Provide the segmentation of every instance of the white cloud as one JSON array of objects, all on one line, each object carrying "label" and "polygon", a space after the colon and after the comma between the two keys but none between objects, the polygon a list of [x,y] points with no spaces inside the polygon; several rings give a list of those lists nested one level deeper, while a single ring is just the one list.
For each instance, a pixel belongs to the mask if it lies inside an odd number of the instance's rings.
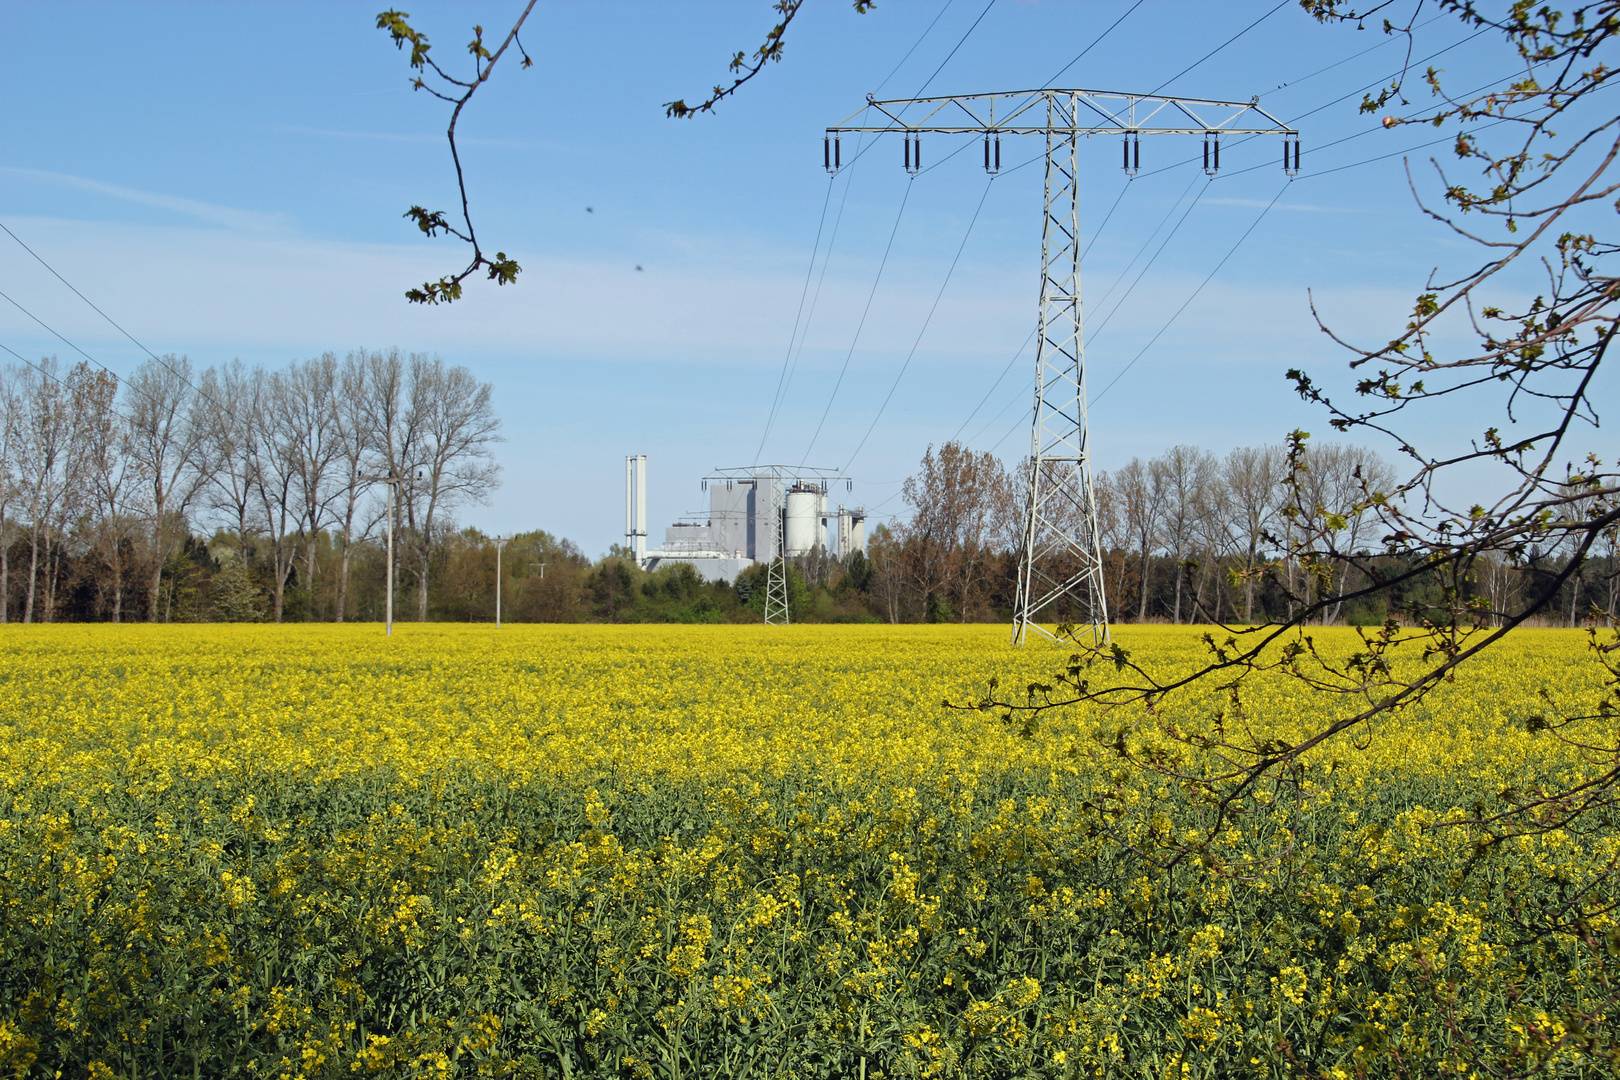
[{"label": "white cloud", "polygon": [[248,211],[190,199],[134,189],[66,174],[37,169],[0,166],[0,175],[78,189],[124,201],[168,210],[217,225],[247,232],[266,232],[284,230],[290,226],[293,219],[288,215]]}]

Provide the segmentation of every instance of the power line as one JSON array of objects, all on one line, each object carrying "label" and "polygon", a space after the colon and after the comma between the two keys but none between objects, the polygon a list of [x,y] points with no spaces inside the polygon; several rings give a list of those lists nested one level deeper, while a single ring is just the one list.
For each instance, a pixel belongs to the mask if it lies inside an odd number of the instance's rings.
[{"label": "power line", "polygon": [[0,228],[70,290],[129,340],[154,360],[162,362],[153,351],[139,341],[69,282],[36,252],[16,235],[4,222],[0,222]]},{"label": "power line", "polygon": [[1203,193],[1208,190],[1207,181],[1168,235],[1142,269],[1121,298],[1102,320],[1090,338],[1094,341],[1101,334],[1113,317],[1123,306],[1134,290],[1199,202]]},{"label": "power line", "polygon": [[877,290],[912,188],[913,180],[908,180],[899,209],[867,300],[833,390],[801,463],[801,467],[808,458],[831,410],[856,347]]},{"label": "power line", "polygon": [[1168,85],[1196,68],[1246,34],[1288,4],[1290,0],[1279,0],[1278,4],[1246,27],[1190,65],[1162,83],[1149,93],[1156,95]]},{"label": "power line", "polygon": [[[1216,266],[1182,304],[1166,321],[1149,341],[1127,365],[1105,386],[1101,392],[1097,394],[1093,401],[1099,400],[1134,366],[1168,329],[1168,328],[1201,292],[1231,257],[1241,245],[1254,230],[1268,213],[1273,209],[1279,200],[1283,192],[1287,190],[1288,185],[1286,183],[1254,220],[1223,257]],[[1332,168],[1322,170],[1297,177],[1297,179],[1305,179],[1314,176],[1324,175],[1335,172],[1343,171],[1361,166],[1392,157],[1400,156],[1411,152],[1416,149],[1420,149],[1437,144],[1451,141],[1453,137],[1449,135],[1432,140],[1407,148],[1403,150],[1375,156],[1363,160]],[[1385,80],[1378,80],[1378,81],[1335,99],[1323,105],[1319,106],[1304,113],[1289,122],[1292,123],[1296,120],[1313,114],[1349,98],[1354,96],[1358,93],[1365,93],[1367,89],[1373,86],[1379,85]],[[1486,31],[1481,30],[1430,54],[1422,60],[1416,61],[1416,63],[1421,64],[1426,63],[1438,56],[1472,40]],[[1325,145],[1330,146],[1338,144],[1371,132],[1380,129],[1382,125],[1378,128],[1370,128],[1365,131],[1356,133],[1352,135]],[[1195,162],[1197,158],[1189,158],[1184,161],[1171,164],[1154,171],[1154,173],[1161,172]],[[1013,427],[1008,430],[992,448],[992,452],[999,448],[1012,433],[1017,430],[1019,424],[1015,423]],[[1300,82],[1321,73],[1346,61],[1340,61],[1336,63],[1295,81]],[[1238,175],[1242,173],[1252,171],[1263,166],[1258,165],[1240,170],[1234,170],[1226,175]],[[1352,59],[1372,50],[1368,49],[1345,59],[1347,60]],[[1278,10],[1274,8],[1258,21],[1262,21]],[[1481,128],[1493,126],[1497,124],[1506,122],[1504,119],[1491,124],[1485,125],[1481,125]],[[1409,70],[1413,64],[1409,63],[1400,70]],[[1003,413],[1011,406],[1011,402],[1000,411]],[[1501,80],[1493,80],[1489,83],[1483,85],[1485,86],[1491,85]],[[975,441],[984,429],[982,427],[979,433],[974,434]],[[1114,311],[1117,311],[1120,305],[1116,305],[1114,309],[1110,313],[1110,318]],[[1393,77],[1400,74],[1399,70],[1390,77]],[[1224,48],[1233,38],[1220,47]],[[1257,23],[1245,29],[1245,33]],[[1123,304],[1125,298],[1121,298],[1120,304]],[[1105,318],[1103,325],[1106,325],[1107,319]],[[994,423],[994,417],[989,423]],[[1429,22],[1436,21],[1432,18]],[[1139,274],[1137,280],[1141,280]],[[1162,244],[1160,250],[1162,251],[1163,247]],[[1099,334],[1102,328],[1099,327]],[[1023,164],[1029,164],[1028,161]],[[1185,214],[1182,219],[1185,220]]]},{"label": "power line", "polygon": [[1138,0],[1101,34],[1089,44],[1067,64],[1046,81],[1046,85],[1050,86],[1088,53],[1142,4],[1145,0]]},{"label": "power line", "polygon": [[908,354],[868,429],[849,458],[842,471],[847,472],[867,440],[875,429],[916,353],[940,302],[968,241],[995,179],[993,174],[987,182],[961,242],[925,319]]},{"label": "power line", "polygon": [[907,52],[872,93],[876,94],[881,91],[916,50],[952,5],[955,0],[947,0],[940,10]]},{"label": "power line", "polygon": [[[1143,356],[1212,279],[1276,204],[1293,180],[1284,185],[1239,238],[1215,267],[1138,353],[1091,401],[1100,400]],[[1454,136],[1448,135],[1398,151],[1372,157],[1348,164],[1303,175],[1294,179],[1306,179],[1353,168],[1409,153],[1414,150],[1450,141]],[[1481,130],[1507,121],[1501,120],[1481,126]]]},{"label": "power line", "polygon": [[[11,230],[4,222],[0,222],[0,228],[64,285],[155,362],[204,400],[208,401],[234,421],[236,417],[235,410],[224,406],[193,383],[183,374],[135,338],[87,297]],[[36,322],[103,370],[117,378],[116,373],[97,361],[8,296],[4,298]]]},{"label": "power line", "polygon": [[814,270],[821,237],[824,227],[835,177],[829,176],[827,192],[825,196],[806,276],[783,364],[767,421],[755,458],[757,464],[774,421],[783,391],[800,326]]},{"label": "power line", "polygon": [[[1316,70],[1306,75],[1286,81],[1273,88],[1268,94],[1305,82],[1360,57],[1388,46],[1396,40],[1393,36],[1385,36],[1382,40],[1375,44]],[[1412,28],[1414,31],[1426,27],[1434,22],[1447,17],[1446,13],[1442,12]]]},{"label": "power line", "polygon": [[14,299],[0,290],[0,297],[10,303],[20,311],[91,363],[117,378],[116,374],[85,351],[40,319]]},{"label": "power line", "polygon": [[[1301,175],[1300,179],[1345,169],[1444,142],[1448,142],[1457,138],[1453,133],[1440,138],[1422,143],[1404,150],[1365,159],[1364,161]],[[1384,124],[1380,124],[1348,135],[1324,144],[1312,152],[1343,144],[1369,134],[1385,130]],[[1473,130],[1485,130],[1508,121],[1506,118],[1477,125]],[[1256,165],[1232,171],[1229,175],[1240,175],[1266,166]],[[1464,96],[1469,96],[1502,80],[1494,80],[1466,93]],[[1412,116],[1401,118],[1411,120]]]},{"label": "power line", "polygon": [[[1424,64],[1474,39],[1487,32],[1488,28],[1478,31],[1419,60],[1408,64],[1390,75],[1367,84],[1289,119],[1287,123],[1292,125],[1315,114],[1381,85],[1388,79],[1393,78],[1417,64]],[[1155,175],[1197,162],[1198,157],[1191,157],[1139,174],[1142,178]],[[1247,136],[1233,140],[1232,147],[1240,146],[1252,140],[1256,136]],[[1313,152],[1357,136],[1353,135],[1313,149]],[[1242,170],[1230,170],[1224,175],[1238,175],[1243,172],[1252,171],[1253,167]],[[1356,134],[1364,134],[1381,129],[1381,125]],[[1486,87],[1502,80],[1492,80]]]},{"label": "power line", "polygon": [[[1301,175],[1298,179],[1308,179],[1357,167],[1394,157],[1402,156],[1415,150],[1453,141],[1456,135],[1447,135],[1400,150],[1364,159],[1360,161]],[[1509,122],[1506,118],[1480,125],[1473,130],[1485,130]]]},{"label": "power line", "polygon": [[[1115,279],[1113,283],[1096,304],[1099,309],[1106,304],[1120,284],[1135,266],[1137,262],[1148,249],[1197,184],[1198,177],[1195,173],[1188,185],[1166,212],[1164,216],[1155,228],[1143,242],[1138,251]],[[1185,220],[1185,213],[1169,235],[1173,236],[1175,231],[1179,229],[1181,222]],[[1193,205],[1197,204],[1198,198],[1195,198]],[[1197,195],[1201,198],[1202,190]],[[1154,259],[1158,258],[1155,252]],[[1159,251],[1163,250],[1162,244]]]},{"label": "power line", "polygon": [[996,0],[990,0],[962,37],[912,97],[920,97],[933,80],[967,40],[994,4]]},{"label": "power line", "polygon": [[1273,198],[1240,236],[1217,264],[1137,354],[1092,400],[1099,401],[1142,357],[1196,298],[1277,203],[1290,184],[1286,181]]},{"label": "power line", "polygon": [[1119,194],[1099,224],[1096,231],[1088,242],[1082,253],[1082,262],[1100,236],[1131,185],[1128,181],[1121,189]]},{"label": "power line", "polygon": [[1031,330],[1029,334],[1012,356],[994,383],[953,435],[951,441],[956,441],[966,427],[990,398],[1034,338],[1039,328]]}]

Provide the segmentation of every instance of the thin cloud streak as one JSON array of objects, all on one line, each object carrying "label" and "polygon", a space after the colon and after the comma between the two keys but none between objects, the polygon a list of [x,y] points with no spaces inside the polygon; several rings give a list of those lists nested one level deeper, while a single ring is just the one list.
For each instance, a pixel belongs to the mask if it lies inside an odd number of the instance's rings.
[{"label": "thin cloud streak", "polygon": [[123,201],[167,210],[224,227],[252,233],[284,232],[294,224],[291,216],[281,213],[268,213],[238,209],[181,197],[129,188],[81,177],[40,169],[6,166],[0,166],[0,175],[32,180],[94,193]]}]

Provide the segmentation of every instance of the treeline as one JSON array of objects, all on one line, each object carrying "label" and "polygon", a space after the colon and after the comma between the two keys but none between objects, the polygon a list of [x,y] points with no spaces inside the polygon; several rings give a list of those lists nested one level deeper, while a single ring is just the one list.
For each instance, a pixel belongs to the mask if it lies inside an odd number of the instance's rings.
[{"label": "treeline", "polygon": [[[1138,459],[1094,479],[1110,621],[1251,622],[1291,618],[1302,603],[1328,601],[1323,618],[1328,623],[1379,623],[1403,605],[1438,608],[1449,602],[1439,581],[1408,587],[1398,599],[1382,591],[1353,596],[1405,569],[1396,557],[1376,556],[1383,547],[1379,524],[1362,507],[1368,491],[1387,491],[1396,483],[1393,468],[1372,451],[1356,446],[1308,443],[1291,483],[1287,450],[1281,446],[1239,447],[1222,456],[1182,444],[1148,460]],[[992,456],[949,443],[927,453],[902,492],[910,514],[873,533],[862,589],[869,611],[888,621],[1010,621],[1023,522],[1027,462],[1013,474]],[[1563,560],[1559,551],[1532,548],[1519,556],[1486,552],[1475,561],[1468,587],[1494,611],[1503,611],[1547,589]],[[1575,575],[1557,589],[1543,621],[1574,626],[1597,610],[1616,615],[1620,589],[1620,556],[1614,529]],[[1288,550],[1322,546],[1326,529],[1334,549],[1362,555],[1307,574]],[[1307,518],[1318,532],[1307,538],[1298,531]],[[1270,565],[1273,574],[1250,573]]]},{"label": "treeline", "polygon": [[[733,584],[705,582],[683,563],[646,574],[618,547],[594,561],[570,541],[539,530],[512,537],[497,554],[495,539],[453,521],[456,508],[483,500],[498,479],[492,451],[499,434],[489,386],[431,356],[358,351],[341,359],[329,354],[270,371],[235,364],[196,372],[183,357],[146,362],[124,384],[83,364],[62,372],[52,360],[0,371],[0,620],[380,621],[386,606],[384,527],[388,488],[396,490],[396,619],[494,621],[499,565],[501,616],[511,622],[753,622],[763,617],[765,567],[754,565]],[[1185,444],[1094,477],[1111,621],[1249,622],[1289,618],[1303,600],[1328,600],[1327,623],[1380,623],[1392,609],[1387,595],[1352,596],[1368,584],[1367,574],[1399,571],[1392,556],[1305,574],[1285,553],[1299,542],[1288,506],[1303,503],[1343,551],[1373,552],[1382,547],[1372,516],[1357,509],[1367,490],[1388,490],[1394,479],[1389,464],[1359,446],[1310,445],[1291,486],[1286,451],[1281,446],[1240,447],[1221,457]],[[953,442],[929,450],[900,492],[906,511],[872,531],[866,552],[842,560],[817,551],[788,568],[789,615],[796,621],[968,622],[1010,620],[1024,516],[1024,471]],[[1490,554],[1478,559],[1470,586],[1497,611],[1544,588],[1560,553],[1532,550],[1518,560]],[[1548,620],[1574,625],[1595,608],[1616,613],[1619,559],[1614,535],[1557,594]],[[1403,594],[1402,602],[1444,604],[1439,584]]]},{"label": "treeline", "polygon": [[385,575],[378,550],[392,491],[399,574],[417,618],[428,618],[435,569],[448,565],[457,507],[484,499],[499,477],[491,451],[499,436],[489,385],[434,356],[358,350],[341,359],[330,353],[273,370],[234,363],[197,371],[186,357],[153,357],[123,381],[84,362],[63,370],[55,358],[0,369],[0,621],[103,620],[332,619],[381,617],[375,599]]}]

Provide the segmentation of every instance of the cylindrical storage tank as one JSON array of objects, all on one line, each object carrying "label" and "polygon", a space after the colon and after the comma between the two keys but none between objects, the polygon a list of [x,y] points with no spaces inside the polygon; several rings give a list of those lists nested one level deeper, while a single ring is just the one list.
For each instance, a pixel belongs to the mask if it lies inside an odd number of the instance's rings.
[{"label": "cylindrical storage tank", "polygon": [[858,551],[864,554],[866,550],[865,521],[864,515],[857,515],[852,518],[851,532],[852,536],[851,552]]},{"label": "cylindrical storage tank", "polygon": [[819,488],[803,484],[796,484],[787,492],[785,506],[785,554],[790,557],[808,554],[814,547],[817,537]]}]

